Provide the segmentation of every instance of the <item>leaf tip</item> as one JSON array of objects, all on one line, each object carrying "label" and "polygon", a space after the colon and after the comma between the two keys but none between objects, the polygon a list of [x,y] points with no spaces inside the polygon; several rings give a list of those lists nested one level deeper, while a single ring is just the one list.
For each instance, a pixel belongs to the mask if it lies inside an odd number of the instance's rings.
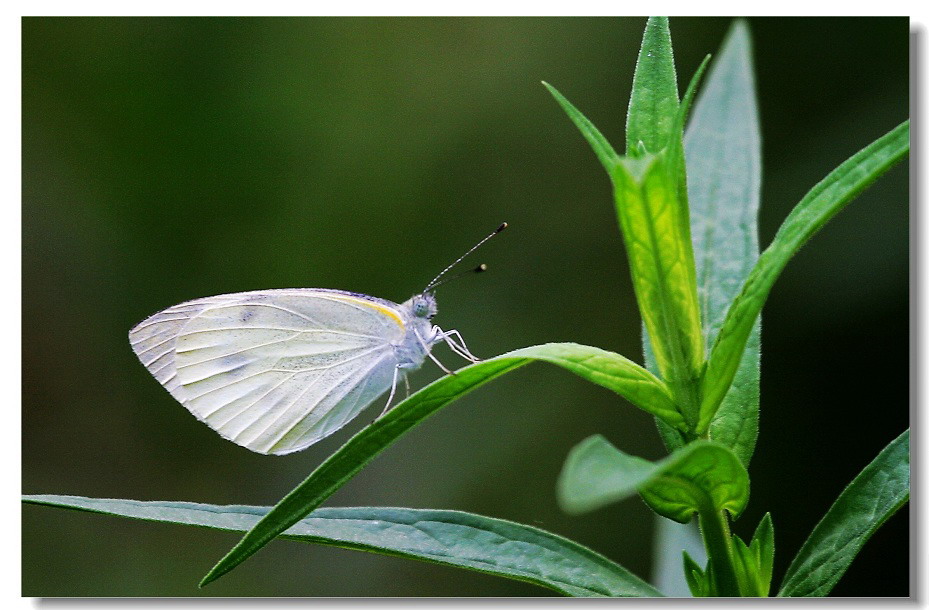
[{"label": "leaf tip", "polygon": [[667,27],[670,19],[666,16],[650,16],[647,20],[647,25],[651,25]]},{"label": "leaf tip", "polygon": [[225,565],[225,557],[211,569],[201,580],[198,585],[198,588],[202,588],[216,580],[230,570]]}]

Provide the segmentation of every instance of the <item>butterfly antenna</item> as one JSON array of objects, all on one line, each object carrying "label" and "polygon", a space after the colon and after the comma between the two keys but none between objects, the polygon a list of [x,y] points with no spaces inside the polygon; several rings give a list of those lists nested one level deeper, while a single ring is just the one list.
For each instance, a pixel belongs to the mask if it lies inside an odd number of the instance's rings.
[{"label": "butterfly antenna", "polygon": [[483,263],[476,267],[467,271],[462,272],[433,283],[431,285],[427,290],[435,291],[439,287],[447,283],[473,273],[481,273],[487,271],[489,267]]},{"label": "butterfly antenna", "polygon": [[[459,277],[463,274],[449,278],[441,282],[438,281],[449,271],[475,250],[497,234],[507,228],[508,224],[504,222],[493,232],[484,238],[460,257],[447,267],[432,280],[423,291],[423,293],[428,292],[452,279]],[[486,271],[487,267],[482,264],[471,271],[464,273],[479,272]]]}]

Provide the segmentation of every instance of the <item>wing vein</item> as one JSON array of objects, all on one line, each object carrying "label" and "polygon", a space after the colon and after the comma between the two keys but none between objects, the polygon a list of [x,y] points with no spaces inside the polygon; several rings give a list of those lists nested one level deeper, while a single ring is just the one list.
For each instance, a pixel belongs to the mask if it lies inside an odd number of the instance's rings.
[{"label": "wing vein", "polygon": [[212,311],[234,307],[239,307],[262,306],[280,310],[295,316],[299,317],[312,324],[320,325],[319,322],[301,313],[279,305],[257,301],[243,301],[217,305],[217,306],[207,308],[204,312]]},{"label": "wing vein", "polygon": [[[251,350],[269,346],[278,343],[282,343],[290,341],[302,334],[298,331],[293,335],[282,339],[278,339],[262,344],[251,346],[225,354],[209,357],[205,359],[194,362],[184,364],[184,367],[193,366],[239,354]],[[194,348],[181,353],[194,352],[201,348]]]},{"label": "wing vein", "polygon": [[[353,371],[348,371],[345,375],[338,379],[318,401],[304,413],[299,418],[294,424],[276,436],[270,445],[269,451],[273,450],[282,440],[289,433],[295,428],[297,424],[313,413],[318,405],[335,392],[345,381],[353,376]],[[364,370],[361,375],[363,383],[367,384],[369,380],[368,374],[377,366],[381,363],[383,357],[377,359],[371,366]],[[283,416],[282,412],[274,421],[263,429],[262,434],[266,431]],[[305,391],[287,407],[287,411],[301,398],[305,395]],[[350,393],[359,383],[355,383],[349,391]],[[320,418],[325,417],[327,414],[332,412],[332,408]],[[355,401],[353,408],[357,403],[361,395]]]},{"label": "wing vein", "polygon": [[[230,327],[232,326],[184,331],[183,337],[196,334],[232,330],[274,330],[305,333],[310,333],[314,332],[321,333],[330,333],[362,338],[375,339],[382,342],[386,342],[383,338],[372,335],[343,331],[324,329],[303,329],[280,327],[252,326]],[[184,350],[185,352],[194,350]],[[178,339],[181,336],[179,332]]]},{"label": "wing vein", "polygon": [[[172,318],[163,317],[158,319],[148,319],[135,326],[131,331],[134,334],[141,330],[142,330],[156,324],[186,320],[191,318],[191,316],[180,314],[180,317]],[[159,316],[160,314],[155,314],[152,318]],[[166,312],[162,312],[163,315]]]},{"label": "wing vein", "polygon": [[[259,375],[270,372],[274,372],[291,373],[295,374],[326,370],[339,366],[356,359],[363,357],[380,349],[384,349],[384,346],[377,347],[330,365],[300,369],[295,371],[290,371],[286,369],[268,368],[237,380],[227,385],[223,385],[212,389],[188,400],[193,400],[198,399],[210,393],[230,387],[236,384]],[[227,371],[219,371],[206,377],[193,381],[180,383],[185,387],[192,384],[201,382],[212,377],[226,373]],[[188,366],[188,364],[177,368],[179,370]]]},{"label": "wing vein", "polygon": [[[290,375],[286,376],[280,381],[263,394],[248,405],[236,412],[236,414],[229,418],[223,425],[227,424],[262,400],[272,392],[294,377],[298,373],[291,373]],[[222,404],[203,416],[204,420],[205,419],[213,415],[220,410],[230,405],[234,400]]]},{"label": "wing vein", "polygon": [[[137,352],[137,356],[141,359],[144,354],[164,344],[169,342],[174,339],[176,339],[176,335],[172,335],[162,341],[143,350]],[[145,339],[151,338],[150,336]]]}]

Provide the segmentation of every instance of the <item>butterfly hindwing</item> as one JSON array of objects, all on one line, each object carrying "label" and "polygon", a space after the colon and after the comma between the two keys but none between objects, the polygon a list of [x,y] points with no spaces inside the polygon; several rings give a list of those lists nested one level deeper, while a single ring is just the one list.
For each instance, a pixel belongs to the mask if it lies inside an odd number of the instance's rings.
[{"label": "butterfly hindwing", "polygon": [[133,348],[147,368],[188,410],[226,438],[257,452],[278,454],[298,451],[343,426],[392,385],[396,361],[391,344],[404,337],[404,313],[392,302],[337,291],[306,289],[258,291],[211,297],[174,306],[148,318],[129,333]]}]

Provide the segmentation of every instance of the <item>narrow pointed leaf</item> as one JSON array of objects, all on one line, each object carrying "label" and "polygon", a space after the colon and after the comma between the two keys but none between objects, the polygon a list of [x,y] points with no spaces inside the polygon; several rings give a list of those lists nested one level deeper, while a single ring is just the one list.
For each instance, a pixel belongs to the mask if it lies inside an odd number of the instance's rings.
[{"label": "narrow pointed leaf", "polygon": [[742,354],[766,299],[774,283],[789,260],[824,224],[847,205],[851,200],[908,153],[909,147],[909,121],[906,121],[845,161],[812,189],[797,205],[781,226],[773,241],[760,257],[728,311],[713,346],[702,385],[702,402],[700,410],[700,433],[705,432],[730,388],[742,359]]},{"label": "narrow pointed leaf", "polygon": [[765,597],[769,595],[772,572],[774,547],[773,540],[773,523],[768,512],[760,522],[748,546],[736,535],[732,537],[731,541],[733,552],[733,565],[735,569],[738,581],[740,596],[745,597]]},{"label": "narrow pointed leaf", "polygon": [[688,587],[693,597],[706,597],[709,593],[710,586],[707,580],[707,576],[700,564],[690,557],[686,550],[682,553],[683,562],[683,566]]},{"label": "narrow pointed leaf", "polygon": [[606,171],[608,175],[612,176],[612,169],[619,157],[611,145],[596,127],[570,102],[555,88],[543,81],[544,85],[558,102],[589,144]]},{"label": "narrow pointed leaf", "polygon": [[757,552],[759,559],[759,578],[763,585],[761,592],[763,596],[768,596],[770,592],[770,587],[773,571],[774,549],[775,551],[774,539],[773,522],[770,513],[766,513],[757,527],[752,539],[751,546]]},{"label": "narrow pointed leaf", "polygon": [[[683,139],[685,122],[702,76],[708,65],[710,57],[708,54],[701,63],[691,80],[680,104],[668,139],[668,143],[666,148],[670,178],[676,182],[677,195],[677,203],[680,209],[676,215],[680,225],[679,230],[682,239],[688,244],[692,244],[690,215],[684,147]],[[690,269],[695,267],[693,247],[689,247],[684,251],[689,258],[687,262]]]},{"label": "narrow pointed leaf", "polygon": [[576,514],[590,511],[629,497],[638,491],[651,508],[661,515],[681,523],[687,523],[697,511],[716,511],[727,510],[736,518],[747,504],[749,483],[747,472],[735,455],[727,447],[708,441],[695,441],[662,460],[653,462],[623,453],[600,435],[595,435],[578,444],[567,458],[558,482],[558,499],[565,511]]},{"label": "narrow pointed leaf", "polygon": [[[726,315],[727,309],[758,259],[758,231],[757,224],[761,178],[761,147],[750,35],[746,23],[739,20],[733,24],[709,73],[694,108],[684,141],[687,164],[691,230],[696,264],[701,320],[706,351],[710,350]],[[748,464],[755,445],[758,429],[760,340],[760,322],[755,322],[737,370],[734,382],[710,425],[711,438],[732,448],[744,463]]]},{"label": "narrow pointed leaf", "polygon": [[638,143],[643,143],[646,151],[656,153],[666,146],[677,111],[679,102],[671,39],[667,17],[650,17],[647,22],[636,66],[626,124],[627,155],[631,157],[643,156]]},{"label": "narrow pointed leaf", "polygon": [[[709,62],[709,54],[698,68],[691,80],[677,113],[667,151],[669,167],[672,174],[669,178],[676,181],[677,199],[678,210],[676,216],[679,238],[683,244],[692,244],[690,215],[688,199],[687,170],[684,160],[683,128],[690,107],[703,74]],[[673,451],[686,444],[681,432],[669,426],[661,420],[656,419],[659,431],[669,451]],[[645,363],[649,371],[660,373],[649,338],[647,325],[643,322],[642,340]],[[688,270],[695,269],[695,253],[692,247],[685,247],[683,253],[686,259],[684,264]],[[694,281],[700,279],[694,274]]]},{"label": "narrow pointed leaf", "polygon": [[848,485],[810,535],[788,568],[778,597],[825,596],[831,591],[865,543],[878,528],[908,501],[910,486],[909,451],[909,429],[892,442]]},{"label": "narrow pointed leaf", "polygon": [[455,375],[443,377],[414,394],[356,435],[325,461],[305,480],[280,501],[203,579],[202,586],[225,574],[317,507],[392,443],[423,420],[451,402],[493,379],[533,361],[543,361],[560,366],[592,382],[613,390],[647,411],[666,419],[673,425],[679,425],[681,420],[663,383],[642,367],[617,354],[591,347],[567,343],[540,345],[517,350],[460,369]]},{"label": "narrow pointed leaf", "polygon": [[732,551],[732,563],[738,584],[739,593],[740,597],[758,597],[757,586],[757,581],[754,575],[755,560],[751,551],[737,535],[732,537],[730,543]]},{"label": "narrow pointed leaf", "polygon": [[[706,55],[692,77],[684,96],[681,100],[672,128],[671,133],[674,136],[678,136],[683,143],[684,129],[694,99],[699,85],[711,59],[711,55]],[[675,137],[668,145],[673,145],[674,141],[679,138]]]},{"label": "narrow pointed leaf", "polygon": [[[512,522],[459,511],[376,507],[320,508],[286,530],[281,538],[371,552],[458,567],[536,584],[569,596],[658,596],[659,592],[614,562],[572,541],[540,529]],[[23,497],[23,502],[146,520],[198,526],[231,531],[247,531],[272,509],[264,506],[223,506],[185,502],[171,502],[101,499],[72,496],[35,495]]]},{"label": "narrow pointed leaf", "polygon": [[690,239],[691,224],[688,199],[687,180],[687,169],[685,164],[684,141],[684,126],[701,79],[709,63],[710,57],[708,54],[702,62],[693,76],[681,101],[671,129],[671,133],[668,140],[667,151],[669,168],[674,172],[678,182],[677,187],[679,191],[679,203],[683,208],[679,216],[683,225],[681,233]]}]

